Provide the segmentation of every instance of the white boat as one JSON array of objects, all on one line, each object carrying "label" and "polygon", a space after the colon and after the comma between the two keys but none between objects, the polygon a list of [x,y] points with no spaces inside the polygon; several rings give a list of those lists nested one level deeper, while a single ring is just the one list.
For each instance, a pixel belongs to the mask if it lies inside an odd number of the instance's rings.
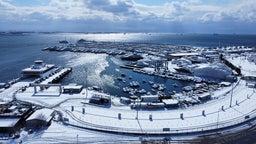
[{"label": "white boat", "polygon": [[138,91],[138,93],[143,94],[147,93],[148,92],[144,89],[142,89]]},{"label": "white boat", "polygon": [[140,87],[139,82],[135,81],[131,81],[133,82],[130,82],[129,86],[130,84],[130,87],[139,87],[139,85]]},{"label": "white boat", "polygon": [[124,87],[123,90],[123,92],[128,93],[129,93],[132,89],[128,87]]},{"label": "white boat", "polygon": [[149,84],[152,85],[155,83],[153,81],[149,81]]},{"label": "white boat", "polygon": [[178,87],[178,85],[179,84],[175,83],[174,82],[173,87]]},{"label": "white boat", "polygon": [[159,91],[163,91],[165,88],[165,87],[160,85],[158,88]]},{"label": "white boat", "polygon": [[155,89],[156,89],[160,86],[156,84],[155,84],[154,83],[151,87]]},{"label": "white boat", "polygon": [[54,64],[46,64],[41,60],[37,60],[36,59],[35,64],[30,67],[26,68],[22,70],[23,77],[46,77],[53,73],[54,72],[54,68],[56,68]]}]

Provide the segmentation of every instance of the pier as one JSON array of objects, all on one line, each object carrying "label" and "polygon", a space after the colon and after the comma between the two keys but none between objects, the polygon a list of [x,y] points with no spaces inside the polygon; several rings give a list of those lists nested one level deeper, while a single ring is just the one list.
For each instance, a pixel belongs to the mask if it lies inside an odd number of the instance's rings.
[{"label": "pier", "polygon": [[140,68],[140,67],[129,65],[122,65],[119,67],[129,69],[133,69]]},{"label": "pier", "polygon": [[56,70],[54,74],[43,81],[40,83],[43,84],[55,83],[58,82],[60,80],[66,75],[72,71],[72,68],[61,68],[63,69],[59,68],[61,69]]}]

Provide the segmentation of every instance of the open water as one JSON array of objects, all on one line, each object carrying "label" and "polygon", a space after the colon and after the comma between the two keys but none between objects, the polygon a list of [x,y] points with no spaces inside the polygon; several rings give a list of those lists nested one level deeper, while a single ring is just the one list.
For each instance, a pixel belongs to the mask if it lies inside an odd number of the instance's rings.
[{"label": "open water", "polygon": [[[76,43],[80,39],[84,39],[94,41],[121,42],[128,43],[137,43],[160,44],[182,45],[200,47],[234,46],[256,46],[256,35],[242,35],[202,34],[179,34],[157,33],[96,33],[92,34],[82,33],[0,33],[0,82],[7,82],[21,76],[20,71],[24,68],[33,64],[35,60],[41,59],[46,63],[59,65],[65,67],[72,67],[73,71],[66,78],[61,81],[62,84],[74,83],[86,85],[86,69],[87,71],[87,86],[91,86],[96,85],[101,87],[104,91],[113,95],[124,96],[129,96],[122,92],[122,88],[128,86],[130,81],[137,81],[142,85],[139,89],[143,88],[149,92],[154,93],[147,82],[150,81],[154,81],[155,83],[164,84],[167,88],[164,92],[175,91],[179,92],[181,88],[192,83],[178,81],[140,74],[127,69],[124,69],[119,67],[122,62],[118,56],[109,56],[105,54],[78,53],[68,52],[56,52],[42,51],[43,48],[56,45],[61,40],[65,39],[72,43]],[[125,82],[116,80],[117,77],[121,75],[121,73],[126,73]],[[178,84],[178,87],[172,87],[173,82],[174,83]],[[146,80],[146,83],[143,83],[142,80]]]}]

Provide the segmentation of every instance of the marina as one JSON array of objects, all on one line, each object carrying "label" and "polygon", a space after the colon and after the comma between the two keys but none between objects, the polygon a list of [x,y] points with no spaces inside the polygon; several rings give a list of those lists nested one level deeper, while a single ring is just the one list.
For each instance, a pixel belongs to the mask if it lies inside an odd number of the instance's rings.
[{"label": "marina", "polygon": [[[113,54],[106,51],[104,53],[97,50],[87,52],[83,46],[75,43],[72,48],[80,50],[51,50],[43,49],[43,53],[55,54],[67,53],[76,56],[81,54],[86,56],[93,55],[98,59],[104,57],[115,64],[105,68],[105,72],[109,69],[113,83],[118,89],[118,91],[113,88],[106,89],[104,86],[91,83],[100,81],[105,77],[104,73],[100,73],[100,77],[92,80],[92,76],[97,75],[98,71],[93,71],[93,74],[87,74],[94,69],[95,65],[99,66],[99,63],[94,63],[95,59],[91,60],[90,65],[76,67],[75,64],[81,61],[72,61],[73,68],[71,65],[61,66],[55,66],[55,64],[47,64],[40,60],[36,60],[32,66],[21,70],[21,77],[11,82],[3,83],[0,95],[2,101],[7,104],[23,102],[32,107],[28,116],[18,122],[12,114],[13,121],[20,125],[11,125],[16,131],[3,131],[10,136],[4,136],[3,139],[21,139],[39,131],[38,124],[44,127],[55,127],[60,124],[65,128],[69,127],[74,129],[78,128],[84,131],[96,131],[108,134],[129,136],[131,134],[145,137],[147,136],[182,137],[186,135],[193,137],[197,137],[207,134],[222,133],[237,129],[245,129],[249,127],[248,123],[255,124],[255,109],[254,104],[256,101],[254,77],[256,73],[252,70],[255,66],[255,47],[247,47],[213,48],[200,48],[172,46],[173,50],[169,49],[163,53],[158,52],[156,53],[154,48],[144,49],[133,49],[134,53],[141,55],[142,59],[130,60],[132,59],[122,59],[121,56],[125,54],[130,53],[130,49],[122,48],[118,54]],[[41,123],[35,119],[38,113],[44,115],[46,119],[41,119]],[[79,73],[80,82],[73,79]],[[161,47],[163,51],[171,45],[165,45]],[[4,125],[4,117],[0,117],[0,123]],[[191,51],[194,53],[185,53],[182,51]],[[108,48],[110,52],[116,49]],[[13,112],[11,105],[8,109]],[[111,94],[110,89],[116,92]],[[85,41],[89,43],[96,43],[94,42]],[[108,42],[103,43],[108,45]],[[215,50],[219,52],[214,53]]]},{"label": "marina", "polygon": [[32,0],[0,0],[0,144],[120,144],[254,144],[256,140],[256,9],[256,0],[230,0],[222,1],[212,0],[208,1],[198,0]]}]

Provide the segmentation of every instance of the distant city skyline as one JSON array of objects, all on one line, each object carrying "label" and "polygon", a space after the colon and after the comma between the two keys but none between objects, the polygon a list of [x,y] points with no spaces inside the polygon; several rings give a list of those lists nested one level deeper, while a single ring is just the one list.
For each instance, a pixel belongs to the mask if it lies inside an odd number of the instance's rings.
[{"label": "distant city skyline", "polygon": [[256,0],[225,0],[221,1],[217,0],[210,0],[206,1],[200,0],[31,0],[0,0],[0,31],[25,31],[48,32],[134,32],[155,32],[178,33],[216,33],[231,34],[235,33],[240,34],[256,34]]}]

